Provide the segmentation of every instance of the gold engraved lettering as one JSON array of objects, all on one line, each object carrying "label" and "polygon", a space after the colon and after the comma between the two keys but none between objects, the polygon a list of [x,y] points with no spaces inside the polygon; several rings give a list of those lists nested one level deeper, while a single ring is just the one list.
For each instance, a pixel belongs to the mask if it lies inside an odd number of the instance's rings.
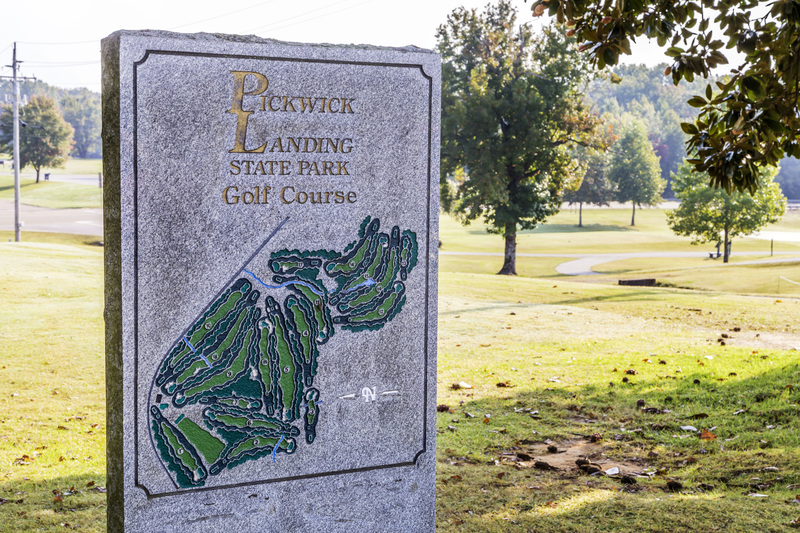
[{"label": "gold engraved lettering", "polygon": [[283,111],[285,112],[287,111],[296,112],[296,110],[293,105],[292,103],[293,97],[285,96],[283,98]]},{"label": "gold engraved lettering", "polygon": [[[268,88],[269,84],[268,79],[262,74],[256,72],[244,71],[231,71],[234,77],[234,82],[232,100],[232,107],[226,112],[237,115],[237,123],[234,146],[228,153],[260,153],[264,151],[266,143],[260,147],[253,150],[247,150],[245,147],[247,132],[248,120],[253,111],[246,111],[243,107],[243,101],[245,96],[256,96],[261,94]],[[256,79],[256,87],[250,91],[245,91],[245,85],[248,75]]]},{"label": "gold engraved lettering", "polygon": [[239,200],[239,196],[237,195],[229,196],[228,191],[232,189],[234,193],[238,192],[238,188],[234,186],[228,186],[223,191],[223,199],[225,203],[230,205],[237,204]]},{"label": "gold engraved lettering", "polygon": [[294,192],[294,187],[288,186],[287,186],[282,189],[280,194],[281,200],[282,202],[286,204],[290,204],[294,202],[294,198],[288,199],[287,199],[286,195],[288,190],[289,191]]},{"label": "gold engraved lettering", "polygon": [[348,161],[323,161],[319,162],[300,160],[298,163],[298,174],[301,175],[332,176],[345,175],[349,175],[347,168]]},{"label": "gold engraved lettering", "polygon": [[350,104],[354,101],[354,99],[342,98],[342,113],[348,113],[352,114],[354,113]]},{"label": "gold engraved lettering", "polygon": [[[284,186],[280,192],[280,199],[283,204],[315,204],[313,205],[357,203],[357,193],[354,191],[310,191],[298,190],[291,186]],[[242,196],[242,201],[246,203],[245,192]]]}]

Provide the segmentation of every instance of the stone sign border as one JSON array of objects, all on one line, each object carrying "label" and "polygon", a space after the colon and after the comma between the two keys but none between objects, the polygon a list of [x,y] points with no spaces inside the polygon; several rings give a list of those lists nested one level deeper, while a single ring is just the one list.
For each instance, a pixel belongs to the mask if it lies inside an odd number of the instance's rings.
[{"label": "stone sign border", "polygon": [[[138,67],[144,64],[151,55],[171,55],[227,59],[306,63],[338,64],[377,67],[419,69],[422,75],[428,82],[428,156],[427,167],[428,194],[426,226],[427,252],[425,262],[425,309],[424,354],[425,364],[422,372],[424,377],[422,414],[423,420],[422,448],[411,461],[405,462],[284,477],[267,480],[247,482],[158,493],[151,493],[139,480],[139,410],[137,405],[134,415],[134,485],[144,491],[148,500],[155,498],[215,490],[354,473],[415,465],[419,457],[427,451],[428,412],[429,322],[431,235],[431,194],[436,194],[432,187],[433,78],[426,74],[423,65],[410,63],[391,63],[262,56],[163,50],[147,50],[142,59],[134,63],[132,84],[133,88],[133,123],[134,251],[134,283],[134,399],[139,397],[138,363],[139,355],[138,306],[138,234],[138,102],[137,81]],[[285,218],[264,242],[245,263],[249,262],[272,238],[286,220]],[[236,275],[223,286],[217,296],[235,279]],[[120,190],[115,188],[117,196]]]}]

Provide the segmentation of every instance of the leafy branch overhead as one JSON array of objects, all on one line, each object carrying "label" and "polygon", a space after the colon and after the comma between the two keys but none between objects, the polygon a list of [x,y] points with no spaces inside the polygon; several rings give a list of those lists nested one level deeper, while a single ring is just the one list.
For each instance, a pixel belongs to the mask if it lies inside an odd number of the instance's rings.
[{"label": "leafy branch overhead", "polygon": [[631,44],[639,37],[654,38],[674,62],[666,71],[676,85],[682,79],[693,81],[695,76],[707,77],[714,68],[729,63],[723,50],[735,50],[744,56],[741,64],[733,67],[726,81],[706,86],[705,94],[692,97],[688,103],[700,110],[695,123],[683,123],[682,128],[690,136],[688,146],[692,156],[689,161],[697,171],[707,172],[712,186],[753,193],[758,189],[760,169],[775,165],[785,156],[800,156],[797,134],[800,128],[797,104],[800,73],[800,2],[796,0],[779,0],[769,3],[746,0],[675,0],[659,2],[630,1],[538,0],[531,5],[534,15],[548,13],[567,25],[593,64],[600,69],[617,63],[621,54],[631,54]]}]

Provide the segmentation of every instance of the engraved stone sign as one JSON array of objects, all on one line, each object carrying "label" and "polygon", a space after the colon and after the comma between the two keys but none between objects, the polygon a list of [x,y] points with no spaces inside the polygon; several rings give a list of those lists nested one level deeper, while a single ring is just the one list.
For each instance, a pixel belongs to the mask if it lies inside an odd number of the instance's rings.
[{"label": "engraved stone sign", "polygon": [[430,531],[434,530],[437,235],[440,65],[438,55],[416,48],[308,45],[237,36],[120,31],[103,40],[103,133],[105,200],[109,532],[292,531]]}]

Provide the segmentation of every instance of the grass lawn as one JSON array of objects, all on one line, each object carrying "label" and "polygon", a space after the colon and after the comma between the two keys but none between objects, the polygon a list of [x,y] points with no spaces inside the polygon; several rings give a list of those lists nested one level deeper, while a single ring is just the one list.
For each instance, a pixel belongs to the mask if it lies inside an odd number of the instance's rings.
[{"label": "grass lawn", "polygon": [[[0,499],[0,531],[64,531],[63,523],[83,531],[104,531],[105,481],[105,413],[102,299],[102,248],[80,244],[80,237],[67,236],[61,241],[69,244],[40,243],[0,244],[0,342]],[[53,491],[59,491],[63,500],[56,503]]]},{"label": "grass lawn", "polygon": [[[800,518],[800,505],[792,502],[800,492],[800,367],[795,346],[800,347],[800,301],[791,298],[753,297],[709,291],[630,287],[552,279],[507,278],[478,273],[485,265],[456,256],[443,257],[440,279],[437,529],[444,532],[559,532],[786,531],[791,520]],[[105,531],[105,426],[102,300],[102,248],[88,245],[92,237],[31,235],[43,241],[0,245],[0,471],[0,531],[63,531],[66,526],[89,532]],[[585,455],[603,471],[618,467],[622,474],[588,476],[577,469],[574,460]],[[733,276],[746,267],[733,267],[719,274]],[[547,275],[540,265],[532,265],[531,275]]]},{"label": "grass lawn", "polygon": [[[55,208],[95,208],[102,207],[102,189],[93,185],[88,185],[48,181],[44,181],[43,176],[46,172],[75,175],[91,175],[95,176],[102,171],[102,159],[80,159],[70,158],[63,168],[51,169],[42,169],[40,182],[35,184],[35,173],[31,167],[26,167],[20,174],[20,188],[21,202],[28,205]],[[0,199],[14,200],[14,176],[10,166],[2,166],[0,170]]]},{"label": "grass lawn", "polygon": [[[688,238],[675,236],[668,228],[663,209],[637,209],[637,226],[630,227],[630,209],[584,209],[584,227],[577,228],[577,215],[565,209],[534,230],[518,232],[517,253],[615,253],[657,251],[674,251],[709,252],[715,249],[712,244],[692,246]],[[485,225],[477,221],[466,227],[450,216],[444,215],[440,219],[440,238],[443,251],[503,252],[503,240],[501,236],[487,233]],[[770,241],[753,238],[743,238],[733,240],[733,251],[770,251]],[[800,226],[800,211],[788,211],[779,223],[769,226],[765,230],[779,230],[797,231]],[[775,242],[775,251],[800,251],[800,243]],[[496,272],[502,265],[502,258],[497,258]]]}]

